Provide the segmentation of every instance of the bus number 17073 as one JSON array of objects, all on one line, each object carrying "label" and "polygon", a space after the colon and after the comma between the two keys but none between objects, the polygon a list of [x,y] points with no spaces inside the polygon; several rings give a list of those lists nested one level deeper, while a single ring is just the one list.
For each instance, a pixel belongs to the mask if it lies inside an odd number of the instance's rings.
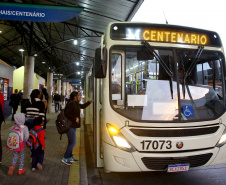
[{"label": "bus number 17073", "polygon": [[161,150],[165,148],[167,149],[171,149],[172,147],[172,141],[169,140],[165,141],[167,140],[146,140],[141,142],[142,145],[142,149],[145,150],[149,150],[150,147],[155,150],[159,149]]}]

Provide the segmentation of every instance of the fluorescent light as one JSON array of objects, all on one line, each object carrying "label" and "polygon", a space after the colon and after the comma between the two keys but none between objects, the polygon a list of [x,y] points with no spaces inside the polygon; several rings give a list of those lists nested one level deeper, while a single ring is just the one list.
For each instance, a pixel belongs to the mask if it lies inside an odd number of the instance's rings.
[{"label": "fluorescent light", "polygon": [[76,62],[77,67],[79,64],[79,62]]},{"label": "fluorescent light", "polygon": [[42,63],[44,64],[47,63],[43,61]]},{"label": "fluorescent light", "polygon": [[19,49],[20,52],[24,52],[26,50],[22,49]]},{"label": "fluorescent light", "polygon": [[76,45],[78,44],[78,40],[75,39],[73,42],[75,46]]}]

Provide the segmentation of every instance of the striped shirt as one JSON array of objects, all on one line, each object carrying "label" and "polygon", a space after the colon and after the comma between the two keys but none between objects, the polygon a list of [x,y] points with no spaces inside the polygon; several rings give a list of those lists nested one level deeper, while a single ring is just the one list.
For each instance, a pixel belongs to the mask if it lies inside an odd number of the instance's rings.
[{"label": "striped shirt", "polygon": [[29,120],[29,118],[33,118],[41,116],[43,120],[45,119],[45,115],[44,111],[45,107],[44,103],[39,99],[37,98],[35,98],[35,102],[36,103],[32,104],[29,102],[26,107],[26,116]]}]

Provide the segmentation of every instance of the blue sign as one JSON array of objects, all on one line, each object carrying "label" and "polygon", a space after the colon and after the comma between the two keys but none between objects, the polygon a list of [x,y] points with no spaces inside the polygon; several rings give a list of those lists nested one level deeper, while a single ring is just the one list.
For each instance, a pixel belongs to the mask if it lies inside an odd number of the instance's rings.
[{"label": "blue sign", "polygon": [[82,11],[84,10],[84,8],[76,7],[67,7],[57,6],[43,5],[31,4],[11,3],[0,3],[0,19],[24,21],[41,22],[62,22],[71,19],[76,16]]},{"label": "blue sign", "polygon": [[74,83],[72,82],[77,83],[81,81],[81,79],[63,79],[60,81],[65,82],[67,82]]},{"label": "blue sign", "polygon": [[183,108],[183,113],[185,117],[194,117],[193,108],[193,106],[191,105],[184,105]]}]

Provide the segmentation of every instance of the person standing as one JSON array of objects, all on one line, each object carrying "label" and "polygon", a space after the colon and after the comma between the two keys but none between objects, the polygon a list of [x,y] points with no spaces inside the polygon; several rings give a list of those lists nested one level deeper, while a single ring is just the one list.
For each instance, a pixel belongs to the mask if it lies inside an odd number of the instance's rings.
[{"label": "person standing", "polygon": [[73,149],[76,145],[76,128],[80,128],[80,109],[84,109],[88,106],[94,101],[92,99],[84,104],[79,104],[80,100],[81,102],[81,97],[79,93],[75,91],[73,91],[70,95],[70,99],[67,104],[65,110],[65,115],[72,123],[71,127],[67,133],[66,132],[68,139],[68,144],[63,160],[61,161],[67,165],[71,165],[73,161],[74,162],[78,162],[78,160],[73,158],[73,154],[72,153]]},{"label": "person standing", "polygon": [[[23,168],[24,164],[25,152],[25,143],[21,151],[18,152],[14,151],[13,152],[13,157],[10,168],[9,169],[7,174],[9,175],[13,175],[13,171],[14,171],[17,160],[19,159],[19,165],[18,174],[20,175],[25,173],[25,169]],[[27,141],[29,137],[29,133],[28,128],[24,125],[25,121],[25,117],[24,113],[17,113],[19,114],[15,114],[15,124],[18,125],[22,129],[21,134],[23,140],[21,141],[25,142]],[[16,126],[14,125],[11,129],[12,129]]]},{"label": "person standing", "polygon": [[40,144],[36,150],[32,150],[32,171],[34,172],[36,168],[36,167],[40,170],[44,169],[43,168],[42,166],[44,158],[45,142],[45,130],[41,128],[44,124],[44,122],[42,118],[43,117],[38,117],[34,119],[34,130],[37,131],[38,142],[40,143]]},{"label": "person standing", "polygon": [[18,94],[22,97],[20,98],[23,99],[23,94],[22,90],[19,90]]},{"label": "person standing", "polygon": [[5,122],[3,113],[4,103],[4,98],[1,92],[0,93],[0,165],[1,167],[2,155],[2,148],[1,133],[1,125],[4,120]]},{"label": "person standing", "polygon": [[45,117],[45,112],[44,114],[45,108],[45,103],[43,101],[47,102],[46,101],[46,100],[41,101],[40,98],[40,91],[38,89],[34,89],[31,94],[30,96],[31,100],[31,103],[30,101],[25,105],[26,115],[26,121],[25,125],[27,125],[29,130],[34,127],[34,123],[33,122],[35,118],[41,116],[44,121]]},{"label": "person standing", "polygon": [[67,93],[66,92],[65,99],[65,105],[66,105],[69,99],[69,97]]},{"label": "person standing", "polygon": [[14,93],[12,95],[11,93],[10,100],[12,104],[13,111],[12,118],[12,122],[14,119],[14,114],[16,114],[17,109],[18,111],[18,106],[22,98],[21,97],[18,93],[18,89],[15,89]]},{"label": "person standing", "polygon": [[54,96],[55,110],[56,114],[58,112],[60,107],[61,97],[58,93],[57,91],[56,94]]},{"label": "person standing", "polygon": [[46,100],[45,113],[45,117],[44,124],[43,128],[46,129],[47,118],[46,117],[47,109],[48,105],[47,107],[48,103],[49,95],[48,96],[47,89],[45,88],[43,88],[42,91],[40,98],[42,101]]}]

